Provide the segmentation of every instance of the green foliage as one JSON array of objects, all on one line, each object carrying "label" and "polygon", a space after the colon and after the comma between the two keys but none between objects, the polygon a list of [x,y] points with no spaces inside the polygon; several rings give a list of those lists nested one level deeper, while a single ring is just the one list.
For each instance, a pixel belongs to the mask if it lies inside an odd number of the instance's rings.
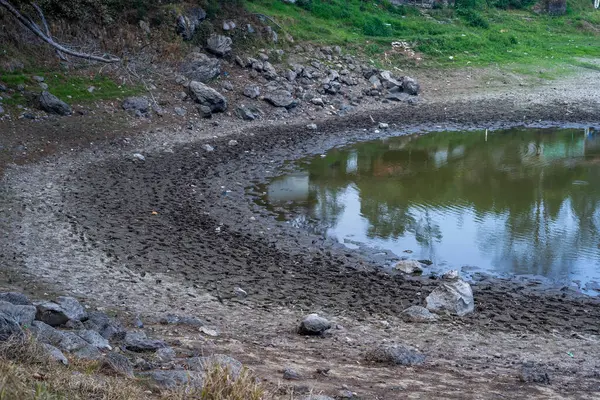
[{"label": "green foliage", "polygon": [[364,24],[363,29],[363,33],[367,36],[371,36],[388,37],[393,35],[394,31],[389,23],[385,23],[377,17],[370,17]]},{"label": "green foliage", "polygon": [[488,21],[478,12],[472,9],[458,9],[458,15],[464,19],[467,24],[472,27],[488,29],[489,25]]}]

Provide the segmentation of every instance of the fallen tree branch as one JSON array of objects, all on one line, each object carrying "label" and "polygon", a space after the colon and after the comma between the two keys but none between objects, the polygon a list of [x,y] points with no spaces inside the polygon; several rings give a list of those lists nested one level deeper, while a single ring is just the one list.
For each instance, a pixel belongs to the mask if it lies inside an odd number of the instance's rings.
[{"label": "fallen tree branch", "polygon": [[[50,30],[47,22],[42,10],[41,9],[37,4],[32,2],[31,4],[36,11],[37,11],[41,21],[44,27],[46,35],[50,38],[52,38]],[[68,61],[67,57],[63,54],[60,50],[56,49],[56,52],[59,58],[63,61]]]},{"label": "fallen tree branch", "polygon": [[[49,34],[42,32],[39,26],[28,17],[23,15],[11,4],[6,0],[0,0],[0,6],[6,9],[23,25],[41,39],[52,46],[60,52],[79,58],[106,63],[113,63],[121,61],[120,58],[108,55],[100,56],[74,51],[60,44],[55,42]],[[35,5],[32,6],[43,16],[40,9]],[[47,26],[47,24],[44,17],[41,22]]]}]

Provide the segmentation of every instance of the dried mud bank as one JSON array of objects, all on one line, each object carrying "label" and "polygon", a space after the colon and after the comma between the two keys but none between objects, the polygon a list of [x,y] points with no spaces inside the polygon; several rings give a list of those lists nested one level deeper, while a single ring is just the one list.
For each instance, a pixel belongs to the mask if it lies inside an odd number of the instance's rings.
[{"label": "dried mud bank", "polygon": [[[5,211],[0,221],[3,286],[14,285],[28,291],[69,293],[94,306],[112,307],[125,315],[159,316],[173,311],[202,317],[218,328],[220,336],[214,340],[190,331],[180,338],[186,345],[226,351],[250,366],[280,391],[304,391],[306,387],[335,396],[345,385],[366,399],[424,398],[435,395],[444,398],[504,398],[511,395],[544,398],[592,397],[600,389],[599,340],[600,301],[565,290],[540,290],[535,284],[488,278],[474,285],[475,313],[462,318],[445,317],[431,325],[403,323],[400,312],[412,305],[421,305],[438,282],[426,279],[410,279],[386,274],[366,258],[327,239],[275,221],[273,216],[253,203],[245,188],[278,174],[288,161],[320,152],[349,141],[376,138],[377,122],[386,122],[399,134],[437,129],[499,128],[516,125],[598,125],[600,103],[570,101],[568,114],[563,102],[528,103],[505,98],[427,102],[318,122],[316,131],[307,129],[305,119],[286,126],[253,125],[221,138],[213,137],[232,132],[216,131],[200,136],[178,133],[146,135],[127,143],[49,159],[7,171],[0,196]],[[399,341],[417,347],[429,356],[423,366],[406,368],[374,366],[364,362],[364,351],[375,343]],[[339,323],[330,336],[322,339],[301,339],[293,332],[300,315],[317,310]],[[522,383],[516,378],[523,362],[534,361],[547,369],[552,377],[551,386]],[[305,373],[301,381],[280,383],[281,370],[290,363]],[[238,286],[249,294],[243,301],[235,297]],[[322,367],[330,368],[330,374],[314,373]],[[176,336],[184,334],[162,331],[164,335]],[[145,160],[132,156],[140,152]]]}]

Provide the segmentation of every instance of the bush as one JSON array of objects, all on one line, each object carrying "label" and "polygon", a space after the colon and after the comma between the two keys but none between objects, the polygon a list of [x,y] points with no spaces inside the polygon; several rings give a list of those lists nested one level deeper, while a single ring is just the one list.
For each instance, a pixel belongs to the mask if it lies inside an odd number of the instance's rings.
[{"label": "bush", "polygon": [[470,9],[459,9],[458,12],[459,16],[464,19],[467,25],[480,28],[487,29],[489,28],[489,23],[481,14],[474,10]]},{"label": "bush", "polygon": [[363,27],[363,31],[364,35],[369,36],[389,37],[393,35],[393,31],[391,25],[385,23],[377,17],[373,17],[366,21]]}]

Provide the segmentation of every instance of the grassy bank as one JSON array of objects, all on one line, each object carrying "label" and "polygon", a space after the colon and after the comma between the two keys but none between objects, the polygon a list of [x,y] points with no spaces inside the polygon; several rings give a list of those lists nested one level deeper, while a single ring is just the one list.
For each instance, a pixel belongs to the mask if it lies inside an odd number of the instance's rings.
[{"label": "grassy bank", "polygon": [[[505,5],[472,4],[468,7],[445,8],[424,10],[406,6],[393,6],[385,2],[363,2],[359,0],[301,1],[294,5],[277,0],[247,0],[247,7],[254,12],[267,14],[276,20],[297,39],[350,46],[375,58],[392,58],[394,62],[415,64],[426,67],[437,66],[484,66],[492,63],[549,66],[559,63],[571,63],[580,58],[600,56],[600,11],[594,10],[591,1],[583,0],[569,1],[567,14],[563,16],[552,16],[535,13],[532,5],[520,5],[521,9],[501,9],[497,7]],[[417,53],[416,57],[408,58],[393,51],[391,45],[393,41],[407,41]]]}]

